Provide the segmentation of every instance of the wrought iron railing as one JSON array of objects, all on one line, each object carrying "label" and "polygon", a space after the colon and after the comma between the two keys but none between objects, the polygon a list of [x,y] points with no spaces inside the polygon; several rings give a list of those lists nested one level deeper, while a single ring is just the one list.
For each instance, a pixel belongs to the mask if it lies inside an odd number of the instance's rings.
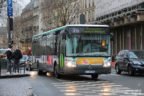
[{"label": "wrought iron railing", "polygon": [[26,69],[26,64],[25,63],[21,64],[20,63],[17,65],[14,64],[14,60],[10,60],[12,61],[10,62],[5,58],[1,58],[0,56],[0,78],[2,76],[6,76],[19,75],[27,74]]}]

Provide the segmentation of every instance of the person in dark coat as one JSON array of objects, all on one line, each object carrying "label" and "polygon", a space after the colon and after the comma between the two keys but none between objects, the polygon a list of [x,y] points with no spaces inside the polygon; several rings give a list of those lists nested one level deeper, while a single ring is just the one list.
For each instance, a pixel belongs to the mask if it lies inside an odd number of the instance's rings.
[{"label": "person in dark coat", "polygon": [[17,69],[18,71],[19,73],[19,64],[21,57],[22,59],[22,54],[20,50],[18,49],[17,49],[13,52],[12,56],[14,60],[14,71],[16,72]]},{"label": "person in dark coat", "polygon": [[13,51],[10,50],[6,51],[7,59],[8,63],[7,61],[7,72],[11,72],[12,63],[11,62],[12,56],[12,52]]}]

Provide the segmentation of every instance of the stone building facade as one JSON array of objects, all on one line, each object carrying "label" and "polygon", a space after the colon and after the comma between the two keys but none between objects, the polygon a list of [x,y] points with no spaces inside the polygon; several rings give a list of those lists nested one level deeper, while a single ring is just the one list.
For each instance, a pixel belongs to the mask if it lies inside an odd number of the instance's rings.
[{"label": "stone building facade", "polygon": [[40,12],[40,19],[39,17],[40,23],[39,21],[40,25],[40,30],[38,31],[44,32],[53,28],[55,28],[54,21],[53,17],[54,19],[54,17],[52,13],[52,11],[55,9],[51,7],[50,8],[52,1],[53,0],[40,0],[40,4],[39,8]]},{"label": "stone building facade", "polygon": [[144,50],[144,13],[144,0],[96,0],[97,4],[96,10],[95,14],[97,22],[95,23],[105,24],[109,24],[111,28],[111,31],[114,32],[114,42],[112,42],[112,54],[116,54],[121,50],[125,49],[134,50]]},{"label": "stone building facade", "polygon": [[7,28],[6,27],[2,27],[1,25],[0,30],[0,49],[3,48],[8,48],[8,44],[7,33]]},{"label": "stone building facade", "polygon": [[13,44],[13,49],[18,49],[23,50],[22,45],[20,41],[23,36],[22,31],[22,25],[21,20],[21,16],[16,17],[14,18],[13,27],[14,27],[13,30],[13,38],[12,36]]},{"label": "stone building facade", "polygon": [[29,48],[31,48],[31,43],[33,35],[38,34],[39,32],[39,0],[31,0],[31,1],[23,10],[21,16],[21,34],[22,34],[20,38],[20,41],[22,45],[22,50],[25,51]]},{"label": "stone building facade", "polygon": [[[80,8],[79,21],[81,20],[81,15],[83,14],[85,18],[84,23],[89,24],[94,23],[95,19],[96,20],[94,15],[95,13],[94,14],[96,6],[95,1],[96,0],[79,0],[80,4]],[[80,21],[79,23],[81,23]]]}]

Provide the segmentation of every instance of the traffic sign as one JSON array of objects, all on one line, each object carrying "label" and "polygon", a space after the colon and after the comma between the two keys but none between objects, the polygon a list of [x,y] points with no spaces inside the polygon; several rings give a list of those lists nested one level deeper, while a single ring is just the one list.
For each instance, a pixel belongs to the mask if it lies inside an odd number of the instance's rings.
[{"label": "traffic sign", "polygon": [[12,0],[7,0],[7,7],[12,7]]},{"label": "traffic sign", "polygon": [[7,7],[7,12],[8,16],[13,16],[13,8],[11,7]]},{"label": "traffic sign", "polygon": [[7,15],[9,16],[13,16],[13,13],[12,2],[13,4],[12,0],[7,0]]}]

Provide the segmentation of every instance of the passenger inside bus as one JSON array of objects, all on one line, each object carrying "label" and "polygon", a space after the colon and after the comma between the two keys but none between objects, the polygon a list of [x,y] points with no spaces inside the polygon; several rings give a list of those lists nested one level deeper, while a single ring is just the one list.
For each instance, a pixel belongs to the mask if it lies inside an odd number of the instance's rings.
[{"label": "passenger inside bus", "polygon": [[98,45],[95,41],[85,41],[85,44],[83,46],[83,53],[89,52],[87,53],[92,52],[99,52],[100,51]]}]

